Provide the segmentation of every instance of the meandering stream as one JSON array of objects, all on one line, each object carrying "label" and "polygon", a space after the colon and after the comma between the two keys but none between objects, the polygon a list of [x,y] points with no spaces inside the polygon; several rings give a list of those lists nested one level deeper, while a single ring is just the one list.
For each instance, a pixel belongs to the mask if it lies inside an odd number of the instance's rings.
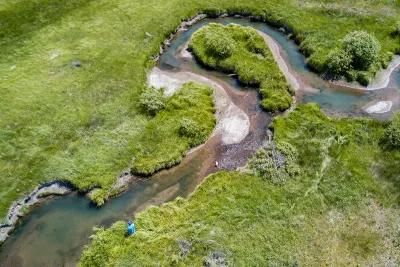
[{"label": "meandering stream", "polygon": [[63,197],[56,197],[35,208],[21,223],[17,229],[1,248],[0,259],[0,266],[74,266],[78,260],[84,245],[88,244],[93,226],[110,226],[114,221],[124,219],[152,204],[157,205],[181,196],[185,197],[192,192],[202,179],[208,174],[217,171],[214,161],[220,162],[218,169],[234,169],[245,164],[247,158],[266,140],[266,126],[273,118],[259,108],[257,92],[253,89],[244,88],[232,77],[216,72],[203,69],[185,52],[184,48],[193,32],[210,22],[235,23],[253,27],[273,38],[278,45],[281,56],[286,62],[290,72],[300,81],[300,88],[296,93],[297,102],[318,102],[327,113],[343,115],[367,115],[363,110],[368,106],[380,101],[393,101],[390,112],[371,114],[372,117],[383,118],[391,115],[393,111],[400,109],[400,73],[397,69],[392,75],[388,87],[380,90],[370,91],[354,90],[331,84],[321,79],[307,69],[304,57],[298,52],[298,47],[283,34],[265,24],[237,18],[221,18],[219,19],[205,19],[195,24],[187,31],[178,34],[160,58],[158,68],[165,73],[177,74],[187,72],[203,77],[217,84],[225,93],[230,102],[244,112],[249,119],[248,135],[238,143],[224,143],[222,134],[214,134],[206,143],[190,153],[181,164],[171,169],[162,171],[149,179],[136,181],[128,191],[117,198],[110,201],[101,209],[94,207],[82,196],[74,194]]}]

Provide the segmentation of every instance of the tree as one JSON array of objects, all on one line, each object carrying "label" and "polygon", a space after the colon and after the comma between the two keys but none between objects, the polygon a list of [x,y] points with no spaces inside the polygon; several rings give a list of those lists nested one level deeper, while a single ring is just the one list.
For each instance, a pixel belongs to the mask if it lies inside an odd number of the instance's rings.
[{"label": "tree", "polygon": [[146,88],[142,94],[141,93],[140,100],[139,99],[140,104],[147,113],[154,116],[156,113],[165,108],[165,98],[163,92],[163,90],[150,87],[151,88]]},{"label": "tree", "polygon": [[352,65],[354,69],[359,70],[367,70],[378,58],[380,50],[380,45],[376,38],[364,31],[355,31],[350,33],[344,38],[343,43],[343,50],[347,53],[352,57]]}]

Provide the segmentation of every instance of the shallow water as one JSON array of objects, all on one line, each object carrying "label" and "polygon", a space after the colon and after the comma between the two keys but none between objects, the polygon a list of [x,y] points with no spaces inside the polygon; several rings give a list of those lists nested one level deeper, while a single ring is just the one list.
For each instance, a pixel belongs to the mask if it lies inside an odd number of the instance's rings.
[{"label": "shallow water", "polygon": [[[307,66],[305,58],[300,52],[297,45],[284,34],[278,31],[274,28],[264,23],[251,21],[246,18],[219,18],[215,19],[206,19],[194,25],[187,31],[181,34],[173,43],[171,47],[160,61],[160,67],[174,71],[178,71],[184,65],[189,66],[190,70],[200,73],[208,73],[225,80],[238,89],[243,89],[237,81],[226,75],[216,72],[206,71],[193,60],[179,60],[176,56],[176,51],[189,40],[191,35],[198,29],[211,22],[226,24],[233,23],[239,24],[245,26],[250,26],[272,37],[279,45],[283,56],[292,72],[305,84],[309,87],[317,89],[316,92],[309,92],[306,90],[300,90],[297,94],[297,101],[303,103],[314,102],[319,104],[323,109],[329,113],[341,115],[367,115],[362,112],[363,107],[375,100],[391,100],[393,97],[393,88],[400,88],[400,70],[393,74],[392,81],[393,87],[375,91],[371,91],[355,90],[336,86],[323,80],[316,74],[310,71]],[[398,109],[398,102],[394,102],[393,110]],[[370,115],[376,117],[388,117],[383,115]],[[395,90],[396,95],[399,93]]]},{"label": "shallow water", "polygon": [[[186,70],[200,74],[217,81],[224,87],[234,103],[247,113],[251,120],[251,128],[249,134],[240,144],[230,145],[222,145],[218,137],[214,136],[206,144],[187,156],[180,165],[169,170],[162,171],[150,179],[137,181],[121,196],[110,201],[101,209],[94,207],[82,196],[74,194],[64,197],[56,197],[35,208],[32,213],[25,218],[17,229],[1,248],[0,261],[0,266],[74,266],[79,258],[84,245],[88,243],[94,225],[109,226],[116,220],[126,220],[133,214],[151,204],[157,205],[176,198],[178,196],[187,196],[207,174],[216,171],[213,165],[216,159],[220,162],[220,168],[233,169],[244,164],[247,157],[253,153],[261,144],[265,138],[265,127],[272,117],[260,110],[256,90],[241,87],[237,81],[227,75],[203,69],[192,59],[184,59],[177,57],[178,51],[189,39],[192,33],[207,23],[216,22],[227,24],[232,22],[253,27],[273,37],[282,48],[283,56],[287,61],[291,69],[311,86],[318,89],[315,93],[299,92],[297,96],[299,102],[317,102],[326,110],[333,113],[358,114],[363,106],[372,100],[399,99],[400,71],[395,72],[390,88],[374,92],[363,92],[355,90],[346,90],[330,85],[308,70],[303,55],[298,51],[298,47],[283,34],[265,24],[242,19],[224,18],[222,19],[206,19],[192,26],[189,30],[178,35],[173,41],[171,45],[160,58],[159,67],[164,70],[175,71]],[[399,109],[399,104],[394,104],[394,110]]]}]

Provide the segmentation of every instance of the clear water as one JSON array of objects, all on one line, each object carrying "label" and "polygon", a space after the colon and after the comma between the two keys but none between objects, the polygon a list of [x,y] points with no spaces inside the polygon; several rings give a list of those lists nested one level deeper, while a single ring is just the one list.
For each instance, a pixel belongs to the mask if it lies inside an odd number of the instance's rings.
[{"label": "clear water", "polygon": [[365,91],[344,89],[333,85],[323,80],[317,75],[309,70],[307,66],[305,58],[300,52],[297,45],[284,34],[278,31],[274,28],[264,23],[251,21],[245,18],[219,18],[215,19],[209,19],[203,20],[196,24],[176,38],[160,60],[160,67],[166,69],[173,71],[181,70],[182,64],[189,64],[191,69],[201,74],[211,74],[225,80],[237,89],[241,90],[246,89],[239,84],[237,80],[220,73],[207,70],[205,70],[194,61],[184,62],[176,57],[177,50],[188,41],[194,32],[205,25],[211,22],[225,24],[235,23],[245,26],[250,26],[271,36],[279,45],[282,49],[283,57],[287,62],[291,70],[299,76],[312,87],[318,89],[316,92],[299,94],[298,101],[304,103],[313,102],[317,103],[325,110],[329,112],[345,114],[354,113],[359,113],[363,107],[373,100],[379,98],[384,98],[386,93],[384,89],[377,93]]},{"label": "clear water", "polygon": [[400,70],[397,70],[394,74],[394,80],[396,87],[396,88],[400,90]]},{"label": "clear water", "polygon": [[131,186],[129,190],[117,198],[111,200],[103,208],[96,208],[84,197],[75,193],[64,197],[58,197],[46,202],[42,205],[34,208],[33,212],[24,219],[21,224],[1,248],[0,261],[0,266],[74,266],[78,260],[84,245],[88,243],[94,226],[102,226],[107,227],[117,220],[128,220],[133,214],[151,204],[160,204],[174,199],[178,196],[184,197],[193,191],[198,182],[197,175],[208,155],[202,151],[198,151],[203,153],[195,153],[185,160],[179,167],[161,172],[148,180],[141,180]]},{"label": "clear water", "polygon": [[[178,196],[186,196],[193,191],[199,180],[199,172],[203,176],[210,171],[206,165],[214,156],[219,147],[211,145],[196,151],[186,158],[180,165],[170,170],[163,171],[148,180],[137,182],[125,193],[119,197],[110,201],[101,209],[92,206],[84,197],[74,194],[64,197],[55,198],[34,209],[32,213],[25,218],[17,229],[0,249],[0,266],[71,266],[75,265],[83,248],[89,241],[93,226],[110,226],[114,221],[127,219],[139,210],[150,204],[157,204],[174,199]],[[400,71],[395,73],[393,80],[395,90],[381,90],[377,92],[365,92],[346,90],[333,87],[308,70],[305,60],[295,44],[284,35],[266,24],[254,22],[244,19],[222,18],[224,19],[206,19],[194,25],[187,31],[178,35],[160,59],[160,68],[172,71],[177,71],[181,69],[182,65],[189,66],[192,71],[209,76],[213,76],[224,81],[239,90],[244,90],[236,80],[224,74],[203,69],[192,60],[184,62],[176,57],[178,49],[188,41],[193,32],[208,23],[215,22],[226,24],[231,23],[236,23],[247,26],[251,26],[269,35],[276,40],[283,49],[284,55],[291,69],[304,79],[313,87],[320,89],[314,93],[303,94],[297,99],[301,102],[316,102],[329,111],[349,113],[357,111],[372,99],[384,99],[388,93],[399,95],[400,81]]]}]

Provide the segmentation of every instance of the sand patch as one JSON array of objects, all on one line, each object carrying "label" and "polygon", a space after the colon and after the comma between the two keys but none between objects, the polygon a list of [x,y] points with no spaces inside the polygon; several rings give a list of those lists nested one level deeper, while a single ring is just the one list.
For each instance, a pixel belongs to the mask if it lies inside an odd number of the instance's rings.
[{"label": "sand patch", "polygon": [[178,79],[171,77],[174,75],[169,75],[165,72],[162,71],[158,68],[153,68],[153,69],[148,76],[147,82],[149,86],[151,86],[155,88],[164,88],[164,93],[166,96],[170,96],[174,94],[176,90],[180,88],[185,82]]},{"label": "sand patch", "polygon": [[180,87],[184,84],[191,81],[207,85],[214,89],[214,99],[217,111],[216,110],[217,125],[212,135],[221,135],[221,139],[224,144],[234,144],[239,143],[248,135],[250,126],[250,121],[246,113],[234,104],[222,86],[216,82],[205,77],[189,72],[180,72],[176,73],[164,71],[156,67],[150,72],[148,79],[148,84],[157,88],[165,88],[166,95],[171,95]]},{"label": "sand patch", "polygon": [[364,111],[370,114],[375,113],[382,114],[380,113],[385,113],[390,111],[393,104],[393,102],[391,101],[380,101],[368,107],[364,108]]}]

